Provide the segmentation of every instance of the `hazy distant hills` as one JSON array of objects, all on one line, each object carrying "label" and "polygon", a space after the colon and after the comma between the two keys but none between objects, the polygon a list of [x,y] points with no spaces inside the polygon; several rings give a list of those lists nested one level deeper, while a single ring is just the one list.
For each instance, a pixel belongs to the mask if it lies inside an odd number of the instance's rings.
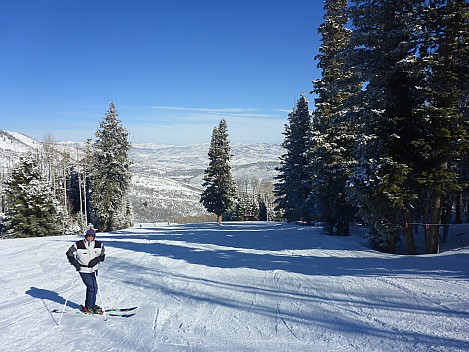
[{"label": "hazy distant hills", "polygon": [[[177,146],[150,144],[134,144],[130,153],[133,175],[132,181],[133,187],[131,195],[135,222],[169,221],[182,216],[196,216],[206,212],[199,202],[203,173],[208,164],[208,144]],[[231,163],[235,180],[249,180],[256,177],[259,181],[272,181],[276,173],[275,169],[279,164],[279,158],[284,152],[283,148],[276,144],[231,144],[232,158]],[[21,154],[42,147],[41,143],[20,133],[0,130],[0,164],[3,168],[3,174],[17,162]],[[77,143],[61,143],[60,148],[76,149]]]},{"label": "hazy distant hills", "polygon": [[[133,184],[132,201],[135,217],[138,222],[147,222],[153,219],[162,220],[170,220],[178,216],[195,216],[206,212],[199,202],[203,173],[208,164],[208,144],[180,146],[173,146],[145,144],[133,145],[130,155],[133,162]],[[234,177],[238,180],[249,180],[254,177],[262,181],[268,180],[272,181],[276,173],[275,169],[279,164],[279,156],[283,153],[283,149],[280,145],[262,144],[245,145],[235,144],[231,146],[233,158],[231,163]]]}]

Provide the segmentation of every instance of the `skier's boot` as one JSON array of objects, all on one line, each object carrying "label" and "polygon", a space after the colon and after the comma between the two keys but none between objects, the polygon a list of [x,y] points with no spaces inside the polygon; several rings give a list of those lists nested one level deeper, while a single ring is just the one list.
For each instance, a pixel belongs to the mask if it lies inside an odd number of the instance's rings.
[{"label": "skier's boot", "polygon": [[96,305],[94,306],[96,307],[91,308],[90,311],[91,312],[94,314],[98,314],[102,315],[103,314],[103,310],[100,306]]}]

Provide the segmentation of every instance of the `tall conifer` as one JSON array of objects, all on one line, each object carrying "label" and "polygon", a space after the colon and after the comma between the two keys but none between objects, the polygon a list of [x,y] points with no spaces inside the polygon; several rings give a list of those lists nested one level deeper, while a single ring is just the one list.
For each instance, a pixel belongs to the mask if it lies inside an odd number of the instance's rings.
[{"label": "tall conifer", "polygon": [[469,5],[467,1],[461,0],[433,0],[421,6],[422,20],[422,39],[419,54],[421,64],[421,69],[425,74],[425,80],[423,85],[424,100],[417,110],[416,115],[422,116],[421,135],[419,142],[419,149],[424,166],[417,178],[420,185],[426,188],[430,195],[429,200],[429,230],[426,245],[426,253],[438,253],[440,241],[439,227],[444,199],[448,196],[448,192],[460,189],[456,166],[456,161],[468,153],[468,123],[464,108],[461,103],[467,91],[469,76],[469,65],[468,61],[469,49]]},{"label": "tall conifer", "polygon": [[111,231],[128,227],[132,224],[132,216],[130,208],[129,197],[131,178],[129,152],[131,145],[128,139],[129,132],[121,125],[121,121],[117,119],[118,114],[113,103],[111,103],[109,109],[96,132],[96,140],[92,146],[91,164],[89,168],[91,175],[91,199],[93,223],[100,231]]},{"label": "tall conifer", "polygon": [[203,204],[207,211],[216,214],[218,224],[222,223],[222,215],[232,210],[234,203],[234,199],[236,191],[235,183],[232,176],[230,163],[231,155],[231,149],[229,143],[227,125],[225,119],[221,119],[219,126],[213,129],[210,147],[208,152],[209,164],[204,173],[203,183],[204,190],[199,201]]},{"label": "tall conifer", "polygon": [[284,212],[284,217],[289,221],[303,220],[310,221],[310,214],[306,205],[307,198],[310,191],[307,181],[308,176],[305,168],[308,163],[306,155],[309,139],[311,135],[311,117],[306,96],[302,93],[293,111],[289,114],[288,123],[285,127],[283,146],[287,152],[280,157],[282,163],[278,168],[279,174],[275,177],[276,181],[274,191],[276,205],[275,210],[280,210]]},{"label": "tall conifer", "polygon": [[311,192],[308,202],[313,213],[323,221],[325,231],[333,235],[333,227],[337,224],[337,233],[346,236],[349,232],[349,222],[353,221],[356,209],[347,202],[345,194],[345,187],[354,160],[353,155],[354,145],[357,133],[356,122],[353,116],[353,110],[350,105],[354,100],[360,89],[361,84],[353,70],[347,67],[347,59],[344,53],[350,44],[351,31],[344,26],[348,23],[347,0],[325,0],[324,5],[325,12],[324,22],[319,28],[322,38],[322,44],[319,50],[320,54],[315,57],[318,61],[318,66],[322,71],[322,78],[313,82],[314,88],[313,92],[317,94],[313,116],[313,131],[308,148],[309,165],[306,167],[311,185]]},{"label": "tall conifer", "polygon": [[354,30],[352,38],[353,46],[349,56],[351,64],[357,69],[364,84],[362,98],[355,106],[359,113],[361,126],[357,152],[357,163],[351,176],[348,191],[350,197],[359,209],[362,216],[370,225],[373,231],[371,242],[377,249],[394,252],[395,242],[401,231],[406,209],[413,208],[412,203],[417,197],[417,190],[412,173],[419,159],[417,150],[413,144],[419,133],[417,128],[419,121],[414,114],[415,109],[422,100],[422,95],[419,90],[421,79],[416,60],[418,17],[416,10],[417,0],[376,1],[360,0],[351,9]]}]

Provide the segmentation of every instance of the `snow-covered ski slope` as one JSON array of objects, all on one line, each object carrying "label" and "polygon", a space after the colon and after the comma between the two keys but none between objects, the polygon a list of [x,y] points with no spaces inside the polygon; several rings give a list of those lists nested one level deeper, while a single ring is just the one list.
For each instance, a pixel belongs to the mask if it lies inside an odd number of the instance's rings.
[{"label": "snow-covered ski slope", "polygon": [[[104,308],[139,306],[134,317],[126,318],[78,315],[73,313],[84,300],[84,284],[77,278],[61,322],[57,325],[60,315],[51,311],[62,308],[73,279],[79,276],[65,258],[65,252],[71,244],[82,236],[73,236],[0,240],[1,273],[0,320],[0,351],[101,351],[233,351],[469,351],[469,247],[447,250],[439,255],[408,256],[384,254],[369,250],[366,239],[356,235],[344,238],[324,236],[319,228],[292,224],[252,222],[244,223],[169,225],[146,225],[111,233],[98,233],[98,239],[104,241],[107,251],[106,261],[100,265],[99,278]],[[455,226],[449,240],[454,242],[466,236],[465,228]]]}]

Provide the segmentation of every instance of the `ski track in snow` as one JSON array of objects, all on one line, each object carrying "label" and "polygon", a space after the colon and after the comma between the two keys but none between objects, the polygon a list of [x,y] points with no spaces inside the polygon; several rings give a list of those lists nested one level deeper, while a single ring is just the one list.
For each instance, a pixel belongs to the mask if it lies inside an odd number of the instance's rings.
[{"label": "ski track in snow", "polygon": [[[0,241],[0,254],[3,266],[0,282],[3,294],[0,300],[0,321],[1,351],[40,351],[163,351],[202,351],[207,352],[262,351],[469,351],[469,248],[446,252],[440,255],[404,256],[378,253],[367,248],[366,240],[359,236],[331,237],[323,235],[319,228],[289,224],[246,222],[242,223],[145,226],[97,235],[106,245],[106,261],[100,265],[98,279],[105,309],[138,306],[135,317],[126,318],[78,315],[73,313],[84,300],[84,286],[78,275],[66,260],[65,253],[69,246],[82,236],[71,236],[5,240]],[[60,314],[50,312],[55,309],[61,311],[69,292],[70,298],[60,324]]]}]

